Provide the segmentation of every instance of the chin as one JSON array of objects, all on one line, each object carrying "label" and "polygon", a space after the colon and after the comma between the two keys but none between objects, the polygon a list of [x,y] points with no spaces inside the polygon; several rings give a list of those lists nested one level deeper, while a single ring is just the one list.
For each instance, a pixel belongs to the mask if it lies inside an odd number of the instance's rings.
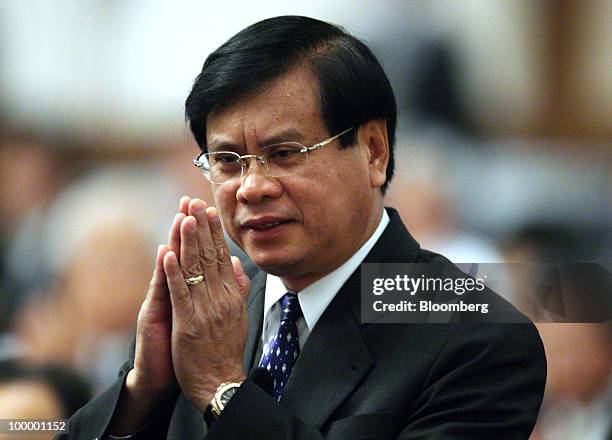
[{"label": "chin", "polygon": [[247,252],[251,260],[260,268],[267,273],[277,276],[281,276],[290,275],[293,269],[299,260],[300,258],[292,257],[286,252],[278,249],[274,251],[261,251]]}]

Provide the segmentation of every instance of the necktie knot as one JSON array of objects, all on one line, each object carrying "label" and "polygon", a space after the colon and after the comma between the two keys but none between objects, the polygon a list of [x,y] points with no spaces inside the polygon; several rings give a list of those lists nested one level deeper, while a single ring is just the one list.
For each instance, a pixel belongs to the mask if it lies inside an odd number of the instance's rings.
[{"label": "necktie knot", "polygon": [[282,297],[281,302],[281,322],[286,321],[292,322],[296,322],[301,314],[301,310],[297,294],[293,292],[288,292]]}]

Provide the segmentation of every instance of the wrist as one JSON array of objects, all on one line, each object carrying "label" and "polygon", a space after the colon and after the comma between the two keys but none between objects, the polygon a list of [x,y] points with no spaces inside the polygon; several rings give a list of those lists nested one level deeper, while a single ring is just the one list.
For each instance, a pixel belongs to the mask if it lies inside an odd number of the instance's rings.
[{"label": "wrist", "polygon": [[238,382],[228,382],[220,384],[217,389],[209,405],[210,411],[211,416],[216,420],[220,417],[221,413],[225,408],[240,386],[242,385],[243,381]]},{"label": "wrist", "polygon": [[108,429],[109,434],[119,437],[133,434],[146,424],[149,419],[157,412],[170,402],[170,399],[175,395],[175,391],[167,390],[161,391],[154,387],[149,387],[139,379],[136,371],[132,369],[128,372],[115,410]]},{"label": "wrist", "polygon": [[125,383],[125,389],[128,393],[130,395],[139,400],[144,401],[158,402],[159,401],[164,400],[173,396],[176,390],[176,386],[161,387],[155,383],[142,378],[135,369],[131,369],[127,375]]},{"label": "wrist", "polygon": [[239,373],[234,375],[228,375],[221,379],[216,378],[208,381],[208,386],[205,387],[196,399],[191,401],[203,412],[211,405],[217,393],[222,386],[229,383],[240,384],[246,380],[246,375]]}]

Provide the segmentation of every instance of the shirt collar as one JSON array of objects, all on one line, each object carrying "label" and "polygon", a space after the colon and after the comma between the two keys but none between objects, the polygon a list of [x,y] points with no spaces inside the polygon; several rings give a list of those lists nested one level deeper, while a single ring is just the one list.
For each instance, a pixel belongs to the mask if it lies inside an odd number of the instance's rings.
[{"label": "shirt collar", "polygon": [[[352,257],[335,270],[315,282],[298,293],[298,298],[309,332],[313,329],[319,318],[340,289],[365,258],[382,234],[389,222],[388,213],[384,210],[377,228],[371,236]],[[267,274],[265,293],[263,322],[266,323],[266,316],[274,304],[284,296],[287,290],[280,278],[273,275]]]}]

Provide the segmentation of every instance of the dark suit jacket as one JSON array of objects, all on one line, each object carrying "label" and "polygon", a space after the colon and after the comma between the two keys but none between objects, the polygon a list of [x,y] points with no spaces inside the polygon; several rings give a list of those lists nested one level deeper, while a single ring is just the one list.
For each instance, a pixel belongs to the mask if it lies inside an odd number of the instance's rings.
[{"label": "dark suit jacket", "polygon": [[[498,306],[523,324],[457,323],[453,324],[360,324],[360,271],[356,270],[344,285],[322,315],[302,349],[280,403],[249,378],[231,400],[219,419],[208,432],[201,414],[182,394],[139,433],[138,438],[157,439],[277,439],[528,439],[540,408],[545,383],[546,363],[543,347],[536,328],[501,298]],[[439,255],[422,250],[406,229],[395,211],[388,208],[390,223],[364,262],[390,262],[401,263],[426,262],[451,263]],[[131,358],[123,367],[118,380],[111,388],[77,412],[70,421],[70,437],[86,440],[102,437],[114,411],[126,373],[132,366],[133,348]],[[244,358],[245,371],[256,365],[262,350],[260,344],[264,298],[265,274],[260,273],[253,280],[248,303],[249,329]]]}]

